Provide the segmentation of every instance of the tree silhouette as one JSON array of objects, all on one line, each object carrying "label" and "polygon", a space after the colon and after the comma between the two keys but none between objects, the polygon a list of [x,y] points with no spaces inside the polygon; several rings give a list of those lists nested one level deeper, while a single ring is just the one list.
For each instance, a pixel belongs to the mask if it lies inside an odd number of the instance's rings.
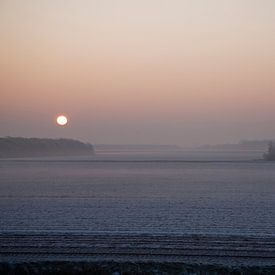
[{"label": "tree silhouette", "polygon": [[267,153],[264,154],[264,159],[270,161],[275,161],[275,149],[273,141],[270,141],[268,147],[268,149]]}]

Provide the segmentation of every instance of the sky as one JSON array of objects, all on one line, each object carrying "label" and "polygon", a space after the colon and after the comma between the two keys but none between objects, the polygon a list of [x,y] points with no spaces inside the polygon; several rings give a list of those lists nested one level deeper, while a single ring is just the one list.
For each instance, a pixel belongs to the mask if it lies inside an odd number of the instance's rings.
[{"label": "sky", "polygon": [[[275,0],[78,0],[0,0],[0,136],[49,137],[75,138],[98,144],[175,144],[183,146],[197,146],[203,144],[232,143],[244,139],[258,139],[275,138]],[[57,126],[53,119],[59,114],[66,114],[69,119],[68,127]]]}]

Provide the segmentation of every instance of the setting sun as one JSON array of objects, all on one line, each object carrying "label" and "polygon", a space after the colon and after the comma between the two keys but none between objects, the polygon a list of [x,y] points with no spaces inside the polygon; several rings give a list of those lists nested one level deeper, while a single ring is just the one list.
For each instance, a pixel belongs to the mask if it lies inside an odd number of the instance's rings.
[{"label": "setting sun", "polygon": [[68,121],[67,117],[63,115],[59,115],[56,120],[57,124],[61,126],[65,126],[68,122]]}]

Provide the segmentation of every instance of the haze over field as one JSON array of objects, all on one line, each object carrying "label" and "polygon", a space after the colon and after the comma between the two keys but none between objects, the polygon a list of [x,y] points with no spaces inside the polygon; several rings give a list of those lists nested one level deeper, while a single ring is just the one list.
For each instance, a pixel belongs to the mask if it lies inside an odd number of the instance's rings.
[{"label": "haze over field", "polygon": [[[189,146],[204,144],[235,142],[241,139],[263,139],[275,137],[275,50],[275,1],[271,0],[142,0],[138,1],[120,0],[115,1],[99,0],[36,1],[32,0],[0,0],[0,136],[30,136],[75,138],[96,143],[127,144],[175,144]],[[60,113],[67,114],[70,122],[66,128],[57,127],[53,120]]]}]

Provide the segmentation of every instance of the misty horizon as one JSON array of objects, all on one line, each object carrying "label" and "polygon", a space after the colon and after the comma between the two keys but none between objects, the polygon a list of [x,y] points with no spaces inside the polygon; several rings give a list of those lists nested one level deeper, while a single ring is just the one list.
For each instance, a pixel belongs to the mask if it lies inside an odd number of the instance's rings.
[{"label": "misty horizon", "polygon": [[253,150],[266,151],[270,142],[275,143],[275,139],[248,139],[240,140],[236,142],[211,144],[207,143],[196,146],[191,146],[189,147],[176,144],[170,144],[136,143],[95,143],[90,141],[70,138],[58,137],[41,137],[37,136],[35,137],[13,136],[0,136],[0,140],[8,139],[13,140],[19,139],[32,140],[50,140],[63,141],[61,140],[76,141],[85,144],[91,144],[97,149],[109,150],[110,149],[122,150],[133,149],[138,150],[159,148],[161,150],[173,150],[171,151],[180,150],[199,150],[197,149],[208,150]]}]

